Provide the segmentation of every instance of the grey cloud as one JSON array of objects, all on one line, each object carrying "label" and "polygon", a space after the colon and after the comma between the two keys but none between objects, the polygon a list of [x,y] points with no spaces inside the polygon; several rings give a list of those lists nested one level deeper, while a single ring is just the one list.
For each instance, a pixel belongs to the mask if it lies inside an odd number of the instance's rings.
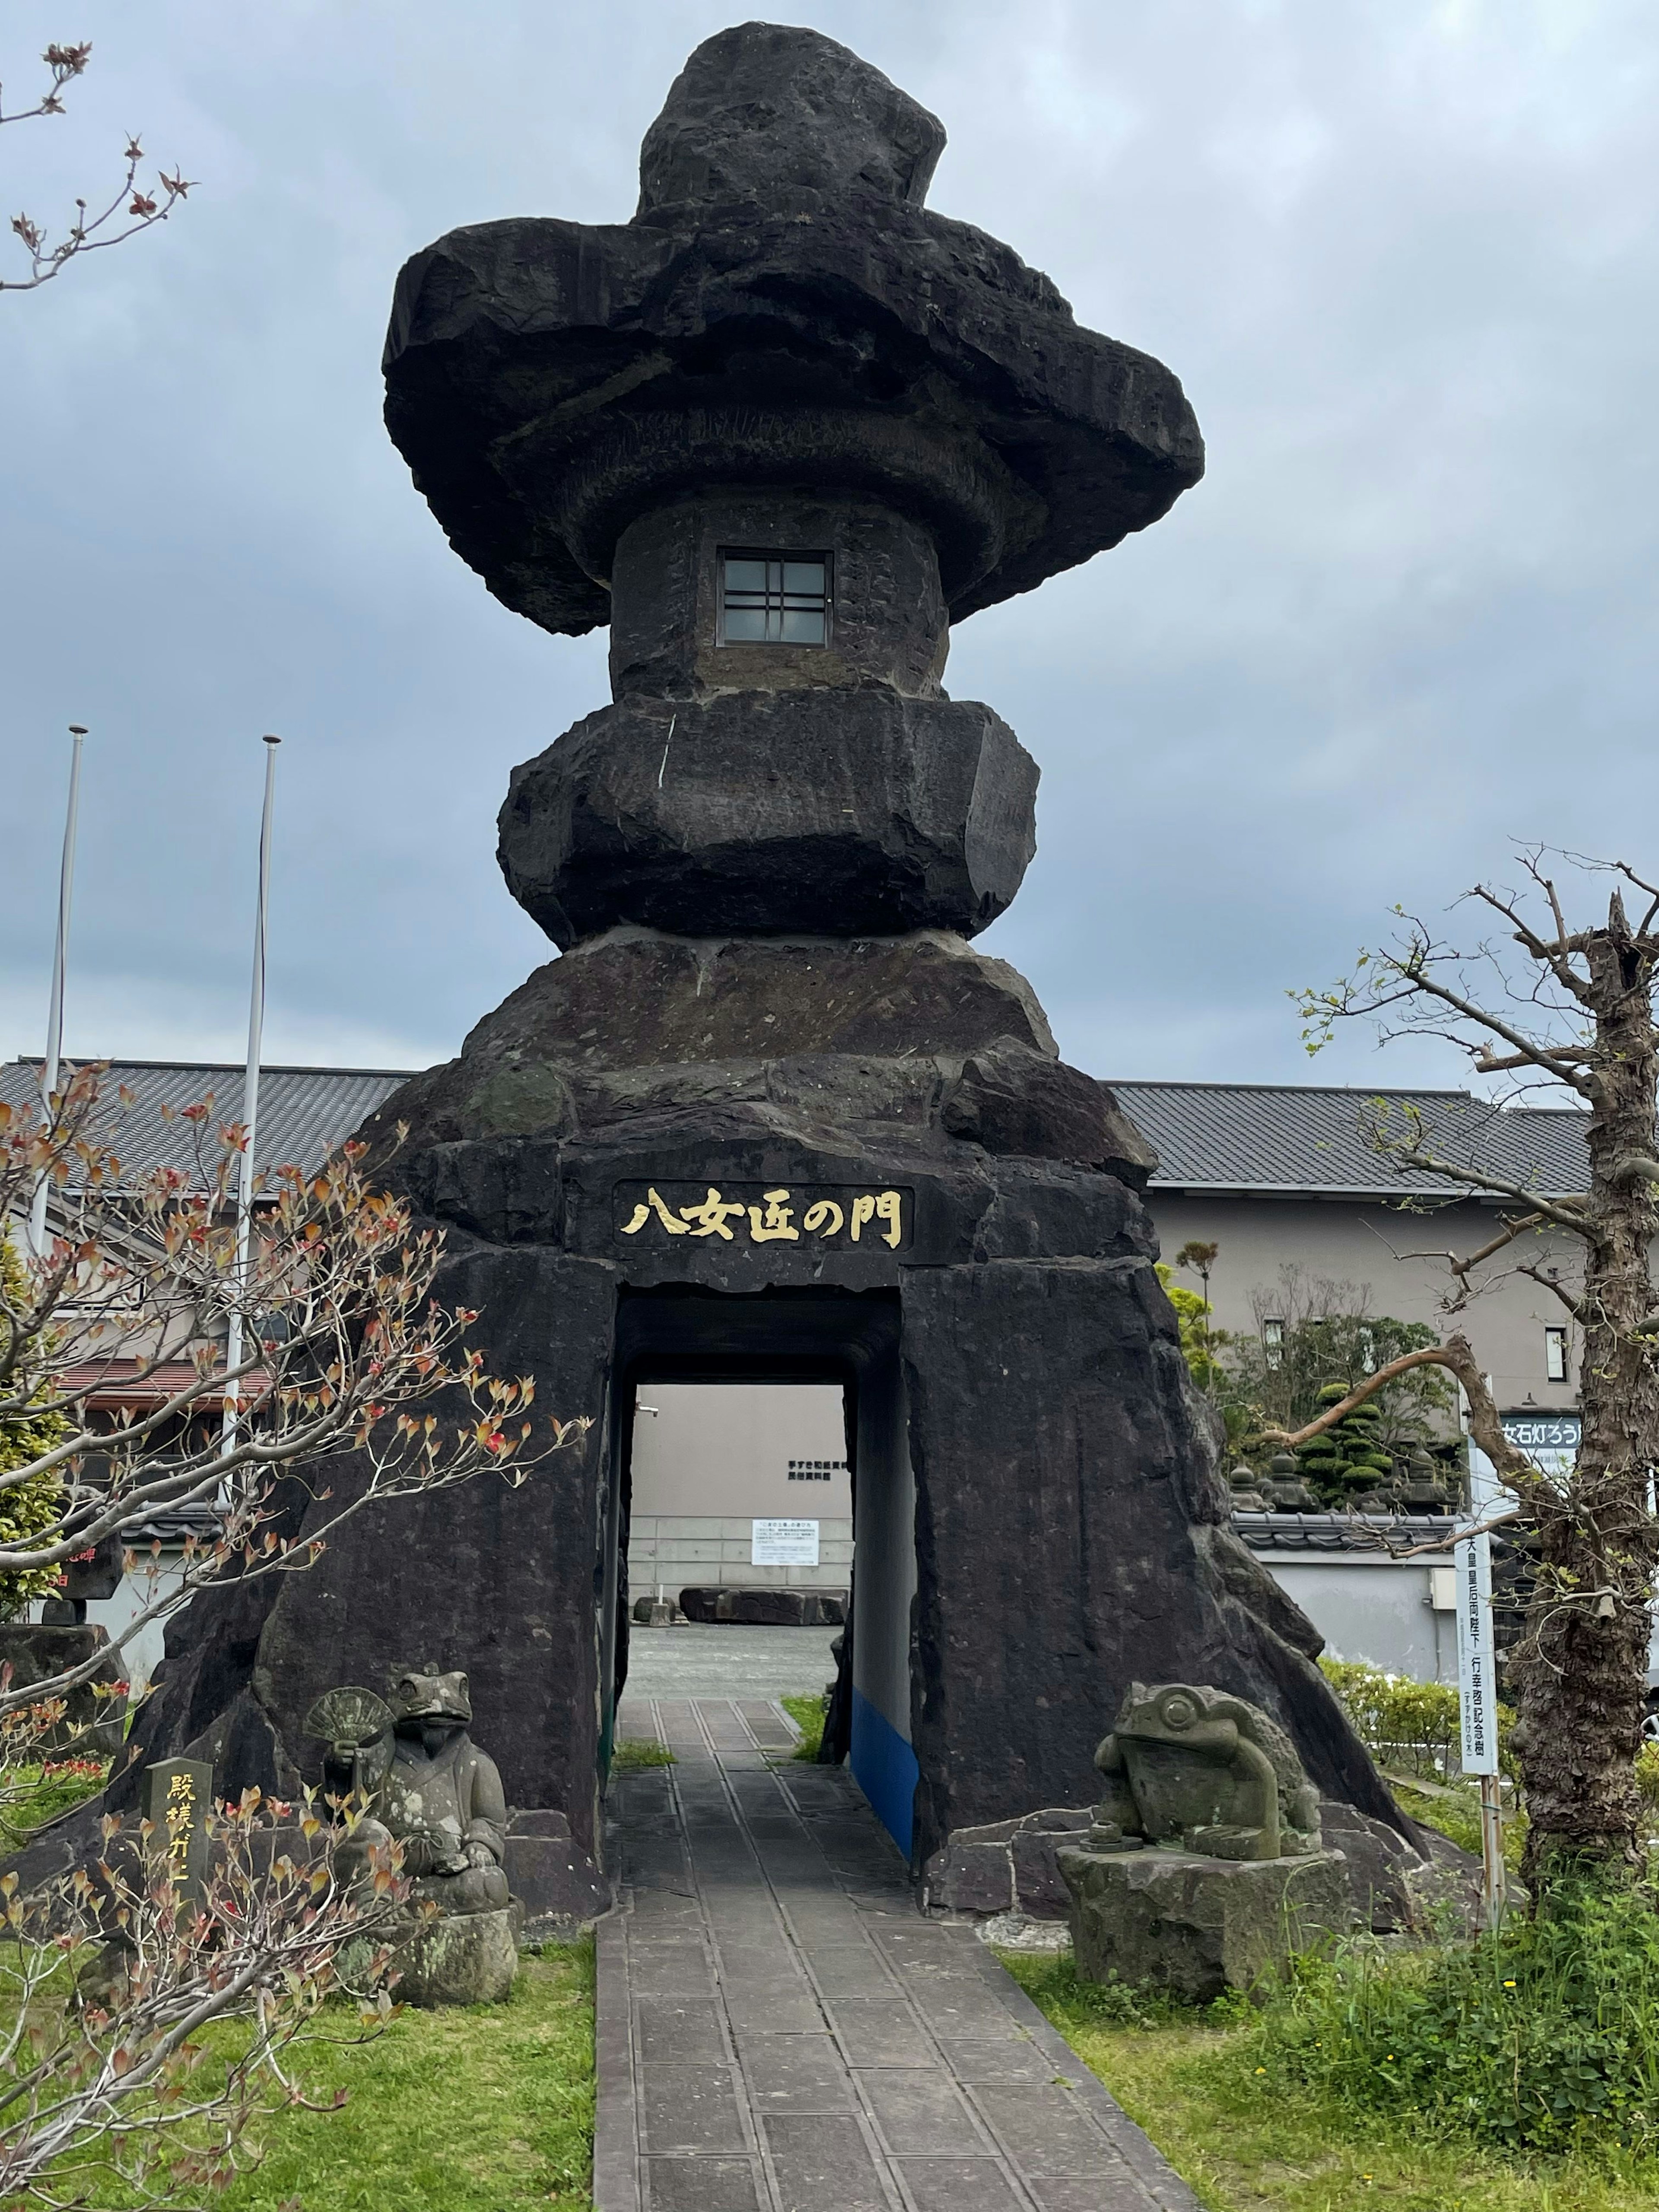
[{"label": "grey cloud", "polygon": [[[1656,173],[1650,142],[1659,37],[1645,6],[1222,4],[880,7],[843,0],[811,13],[936,109],[951,133],[932,204],[990,228],[1053,276],[1084,320],[1163,356],[1185,380],[1211,444],[1209,477],[1152,533],[960,630],[947,680],[1006,714],[1044,767],[1040,850],[1018,903],[985,941],[1032,976],[1070,1058],[1118,1075],[1294,1079],[1306,1070],[1285,988],[1337,972],[1394,900],[1438,906],[1528,834],[1608,852],[1654,820]],[[178,222],[28,299],[1,299],[9,860],[0,882],[0,1043],[37,1046],[68,720],[92,723],[69,1037],[76,1049],[234,1050],[244,991],[260,731],[285,735],[271,971],[273,1055],[374,1062],[438,1058],[549,949],[507,899],[493,866],[493,818],[510,767],[604,696],[603,641],[554,641],[502,611],[447,550],[379,426],[378,351],[401,258],[453,223],[532,210],[614,220],[632,210],[637,140],[688,49],[732,12],[695,4],[286,6],[258,13],[181,3],[131,15],[106,0],[89,10],[95,64],[65,122],[0,139],[12,200],[46,206],[98,167],[131,120],[203,184]],[[63,26],[33,0],[9,12],[4,74]],[[1334,1074],[1370,1079],[1378,1066],[1358,1038],[1328,1057]],[[1454,1072],[1421,1051],[1386,1063],[1403,1082]]]}]

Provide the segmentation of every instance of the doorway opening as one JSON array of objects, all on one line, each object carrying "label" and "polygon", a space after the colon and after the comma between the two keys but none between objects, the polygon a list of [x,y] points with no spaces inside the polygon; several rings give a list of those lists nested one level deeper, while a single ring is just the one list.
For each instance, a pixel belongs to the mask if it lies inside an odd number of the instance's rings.
[{"label": "doorway opening", "polygon": [[[630,1601],[650,1596],[678,1602],[681,1591],[722,1600],[719,1618],[837,1621],[850,1585],[853,1520],[848,1390],[836,1382],[659,1379],[636,1386],[628,1498],[627,1592]],[[766,1605],[730,1603],[763,1595]]]},{"label": "doorway opening", "polygon": [[[628,1595],[679,1595],[665,1568],[691,1543],[720,1548],[693,1586],[715,1587],[740,1568],[750,1589],[760,1569],[782,1570],[763,1580],[785,1589],[808,1580],[805,1560],[755,1559],[757,1522],[817,1522],[820,1565],[810,1573],[814,1587],[851,1589],[842,1646],[838,1744],[877,1814],[908,1857],[911,1849],[917,1767],[911,1727],[915,1575],[915,1492],[908,1455],[896,1292],[780,1291],[733,1295],[678,1289],[621,1293],[610,1408],[611,1467],[599,1569],[602,1771],[609,1765],[617,1705],[628,1674]],[[696,1484],[735,1510],[704,1515],[656,1510]],[[818,1508],[747,1512],[744,1502],[793,1504],[797,1496],[846,1504],[844,1540],[825,1533],[842,1516]],[[716,1519],[732,1534],[690,1535],[685,1522]],[[845,1542],[848,1572],[826,1551]],[[789,1459],[833,1463],[789,1470]],[[788,1547],[788,1532],[758,1538]],[[641,1548],[632,1550],[636,1516]]]}]

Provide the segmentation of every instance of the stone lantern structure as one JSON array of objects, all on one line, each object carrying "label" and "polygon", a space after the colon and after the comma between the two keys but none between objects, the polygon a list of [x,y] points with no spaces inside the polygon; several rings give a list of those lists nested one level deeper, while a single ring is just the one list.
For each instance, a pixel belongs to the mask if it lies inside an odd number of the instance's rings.
[{"label": "stone lantern structure", "polygon": [[1210,1431],[1191,1395],[1142,1194],[1153,1157],[1103,1085],[1062,1063],[1030,987],[971,941],[1013,899],[1035,850],[1036,763],[997,713],[944,690],[951,626],[1154,524],[1201,474],[1200,432],[1175,376],[1144,353],[1080,327],[1053,284],[999,241],[924,204],[945,134],[935,118],[846,49],[812,32],[748,23],[697,48],[643,142],[638,210],[614,226],[528,217],[459,229],[413,258],[398,279],[386,357],[388,426],[452,546],[506,605],[561,635],[610,625],[612,698],[514,773],[499,851],[509,890],[560,949],[440,1067],[407,1085],[369,1128],[410,1127],[390,1170],[450,1237],[443,1296],[480,1310],[477,1337],[498,1371],[535,1374],[539,1403],[595,1426],[514,1492],[483,1482],[348,1524],[316,1572],[240,1595],[236,1662],[198,1603],[168,1675],[225,1762],[280,1783],[298,1754],[298,1716],[411,1635],[469,1670],[513,1803],[562,1815],[586,1870],[624,1649],[629,1428],[635,1385],[664,1376],[841,1380],[847,1387],[856,1544],[848,1703],[854,1771],[918,1865],[956,1828],[1089,1798],[1101,1727],[1134,1680],[1212,1682],[1274,1717],[1322,1792],[1392,1821],[1390,1804],[1312,1663],[1316,1634],[1231,1533]]}]

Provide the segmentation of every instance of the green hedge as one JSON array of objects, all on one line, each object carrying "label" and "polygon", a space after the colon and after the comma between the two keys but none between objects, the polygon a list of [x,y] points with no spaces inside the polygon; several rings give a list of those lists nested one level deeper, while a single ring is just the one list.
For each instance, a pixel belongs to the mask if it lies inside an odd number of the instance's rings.
[{"label": "green hedge", "polygon": [[[1454,1687],[1390,1674],[1366,1662],[1321,1659],[1319,1665],[1361,1739],[1379,1765],[1434,1780],[1455,1775],[1457,1770],[1460,1727],[1458,1693]],[[1499,1705],[1499,1763],[1505,1773],[1514,1774],[1508,1740],[1516,1717],[1511,1708]]]}]

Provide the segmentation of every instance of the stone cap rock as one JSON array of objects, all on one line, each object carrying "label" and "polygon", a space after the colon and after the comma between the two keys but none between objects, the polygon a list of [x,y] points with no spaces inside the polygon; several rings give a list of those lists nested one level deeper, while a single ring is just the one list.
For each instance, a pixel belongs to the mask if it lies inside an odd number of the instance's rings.
[{"label": "stone cap rock", "polygon": [[810,196],[820,205],[837,204],[851,195],[920,207],[947,137],[938,118],[848,49],[816,32],[754,21],[718,32],[694,50],[641,146],[639,221],[677,208],[759,200],[782,192],[796,205]]},{"label": "stone cap rock", "polygon": [[414,257],[400,273],[386,349],[386,423],[454,548],[503,602],[551,631],[576,634],[608,623],[611,560],[620,533],[637,518],[714,483],[780,483],[861,491],[924,524],[934,538],[954,618],[1026,590],[1157,520],[1202,472],[1202,440],[1177,380],[1153,358],[1080,326],[1051,282],[984,232],[925,210],[920,201],[944,136],[932,117],[848,50],[811,31],[750,23],[720,33],[694,53],[644,143],[641,210],[629,224],[599,226],[531,217],[458,228]]}]

